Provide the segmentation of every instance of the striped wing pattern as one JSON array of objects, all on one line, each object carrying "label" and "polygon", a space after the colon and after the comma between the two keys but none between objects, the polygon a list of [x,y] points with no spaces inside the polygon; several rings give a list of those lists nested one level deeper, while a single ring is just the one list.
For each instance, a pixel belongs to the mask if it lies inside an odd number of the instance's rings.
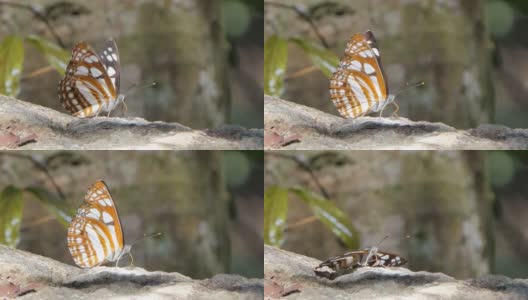
[{"label": "striped wing pattern", "polygon": [[326,260],[314,269],[315,274],[320,277],[325,277],[332,280],[339,276],[349,273],[360,267],[395,267],[400,266],[406,263],[406,259],[398,255],[386,252],[378,251],[376,247],[373,247],[362,250],[345,253],[344,255],[339,256]]},{"label": "striped wing pattern", "polygon": [[346,118],[354,118],[366,115],[371,112],[375,112],[379,111],[394,99],[394,95],[389,95],[388,87],[385,81],[381,62],[380,53],[376,43],[375,37],[371,31],[368,31],[364,34],[358,33],[353,36],[347,44],[344,56],[341,60],[339,65],[330,82],[330,96],[340,115]]},{"label": "striped wing pattern", "polygon": [[58,88],[58,92],[61,103],[69,113],[77,117],[83,118],[96,116],[102,112],[106,112],[110,113],[125,96],[119,95],[120,79],[119,56],[117,46],[114,40],[108,40],[100,56],[85,42],[81,42],[75,45],[72,52],[72,56],[66,70],[65,76],[59,83]]},{"label": "striped wing pattern", "polygon": [[103,181],[96,181],[89,189],[85,197],[83,202],[69,226],[67,236],[67,244],[70,252],[76,264],[82,268],[88,268],[100,265],[106,262],[116,261],[129,251],[129,247],[124,245],[123,234],[117,210],[107,187]]}]

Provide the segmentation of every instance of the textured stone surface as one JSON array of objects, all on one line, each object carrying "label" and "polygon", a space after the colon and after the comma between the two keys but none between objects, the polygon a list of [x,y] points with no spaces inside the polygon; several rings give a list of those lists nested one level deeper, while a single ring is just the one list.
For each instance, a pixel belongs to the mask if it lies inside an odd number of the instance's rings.
[{"label": "textured stone surface", "polygon": [[364,117],[356,119],[344,119],[336,115],[330,115],[319,110],[276,98],[265,96],[265,108],[264,112],[265,128],[265,149],[306,150],[346,149],[391,150],[481,150],[504,149],[528,149],[528,129],[511,129],[507,127],[496,125],[482,125],[476,129],[464,130],[458,130],[442,123],[416,122],[403,118],[392,118]]},{"label": "textured stone surface", "polygon": [[489,275],[477,279],[459,280],[440,273],[432,273],[424,271],[414,272],[405,268],[360,268],[356,272],[339,277],[333,281],[315,276],[312,269],[319,264],[319,260],[265,245],[264,267],[265,271],[265,299],[272,299],[272,293],[269,282],[286,287],[295,286],[296,292],[290,294],[287,299],[528,299],[528,279],[511,279],[503,276]]},{"label": "textured stone surface", "polygon": [[205,280],[194,280],[178,273],[152,272],[136,267],[117,268],[113,267],[97,267],[90,269],[82,269],[61,263],[48,258],[0,245],[0,299],[6,299],[18,297],[22,299],[262,299],[263,287],[262,279],[249,279],[236,275],[221,274]]},{"label": "textured stone surface", "polygon": [[64,149],[87,150],[153,150],[157,149],[194,150],[263,149],[263,133],[261,129],[247,129],[236,126],[228,126],[207,130],[194,130],[178,123],[150,122],[140,118],[130,118],[100,117],[88,119],[81,119],[47,108],[23,101],[0,95],[0,149],[48,149],[59,150]]}]

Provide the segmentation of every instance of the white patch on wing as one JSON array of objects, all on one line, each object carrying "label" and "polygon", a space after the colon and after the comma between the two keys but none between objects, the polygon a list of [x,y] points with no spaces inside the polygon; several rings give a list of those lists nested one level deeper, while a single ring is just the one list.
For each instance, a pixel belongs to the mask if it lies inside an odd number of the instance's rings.
[{"label": "white patch on wing", "polygon": [[353,60],[350,64],[349,70],[350,69],[358,71],[361,71],[361,63],[359,61],[355,60]]},{"label": "white patch on wing", "polygon": [[119,228],[113,225],[109,225],[111,226],[107,226],[107,228],[110,233],[111,240],[112,240],[115,247],[111,252],[113,252],[109,254],[109,258],[111,254],[112,256],[112,257],[108,259],[111,260],[111,261],[115,259],[117,255],[116,255],[121,249],[118,242],[117,237],[116,229]]},{"label": "white patch on wing", "polygon": [[375,88],[376,94],[377,95],[375,99],[380,102],[384,100],[386,99],[381,99],[382,91],[381,93],[380,86],[378,80],[376,76],[370,76],[370,79]]},{"label": "white patch on wing", "polygon": [[80,66],[76,69],[75,74],[76,75],[88,75],[88,69],[84,66]]},{"label": "white patch on wing", "polygon": [[[362,114],[366,113],[369,109],[369,106],[367,101],[367,97],[363,91],[362,86],[359,82],[360,78],[356,78],[352,76],[349,76],[347,81],[360,104]],[[369,90],[367,86],[367,91]]]},{"label": "white patch on wing", "polygon": [[380,56],[379,51],[377,48],[372,48],[372,50],[377,57],[379,57]]},{"label": "white patch on wing", "polygon": [[117,56],[114,52],[112,55],[112,57],[116,62],[117,60]]},{"label": "white patch on wing", "polygon": [[103,212],[102,216],[103,218],[103,222],[105,223],[109,223],[113,222],[113,219],[111,215],[106,212]]},{"label": "white patch on wing", "polygon": [[99,238],[98,234],[92,225],[92,224],[88,223],[85,227],[85,230],[87,234],[92,247],[94,249],[96,256],[96,263],[99,263],[103,261],[105,257],[104,255],[104,251],[103,246],[100,241]]},{"label": "white patch on wing", "polygon": [[92,67],[90,70],[91,73],[93,77],[98,77],[102,75],[103,74],[98,68]]},{"label": "white patch on wing", "polygon": [[364,64],[365,72],[365,73],[369,75],[376,72],[375,71],[375,70],[372,65],[371,65],[367,63]]},{"label": "white patch on wing", "polygon": [[[104,252],[103,254],[104,256],[103,260],[104,259],[105,259],[112,260],[110,259],[113,253],[116,249],[111,247],[111,244],[109,238],[105,233],[102,228],[100,228],[97,226],[95,226],[95,229],[99,235],[103,238],[103,241],[104,249],[102,249]],[[114,243],[114,247],[117,247],[117,244]],[[110,227],[106,227],[109,229],[110,231]],[[105,256],[104,254],[105,253],[107,253]],[[106,251],[103,250],[107,249],[106,250]]]},{"label": "white patch on wing", "polygon": [[[98,91],[98,90],[91,86],[89,83],[85,84],[86,83],[80,80],[76,80],[75,85],[76,83],[76,88],[86,101],[88,101],[94,112],[98,111],[99,107],[99,104],[97,100],[94,96],[91,91],[92,90]],[[100,95],[98,96],[102,98],[102,95],[98,94]]]},{"label": "white patch on wing", "polygon": [[116,72],[114,68],[110,66],[110,67],[107,68],[107,74],[112,77],[113,76],[117,73]]},{"label": "white patch on wing", "polygon": [[86,217],[91,218],[98,220],[100,219],[101,215],[99,211],[95,208],[91,208],[89,213],[86,216]]}]

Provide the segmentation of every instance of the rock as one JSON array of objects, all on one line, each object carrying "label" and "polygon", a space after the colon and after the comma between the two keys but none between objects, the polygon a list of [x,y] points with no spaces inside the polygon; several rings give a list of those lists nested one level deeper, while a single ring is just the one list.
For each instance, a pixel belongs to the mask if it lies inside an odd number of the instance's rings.
[{"label": "rock", "polygon": [[236,126],[224,126],[219,128],[207,130],[194,130],[178,123],[150,122],[140,118],[123,118],[100,116],[102,117],[81,119],[47,108],[27,102],[0,95],[0,133],[11,139],[0,139],[0,149],[14,148],[21,149],[44,149],[61,150],[65,149],[86,150],[111,150],[115,149],[128,150],[198,150],[263,149],[263,129],[247,129]]},{"label": "rock", "polygon": [[[355,272],[341,276],[332,281],[328,279],[315,276],[313,270],[322,261],[269,246],[265,246],[264,264],[265,276],[266,281],[272,280],[283,286],[295,286],[297,291],[287,296],[287,300],[304,299],[435,299],[528,299],[528,279],[512,279],[498,275],[487,275],[478,279],[459,280],[441,273],[432,273],[424,271],[415,272],[405,268],[358,268]],[[270,299],[274,292],[265,289],[264,293],[265,299]],[[270,285],[266,284],[266,289]]]},{"label": "rock", "polygon": [[61,263],[48,258],[0,245],[0,299],[6,299],[18,297],[22,299],[185,299],[263,299],[263,279],[249,279],[236,275],[217,275],[210,279],[200,280],[194,280],[178,273],[150,272],[138,267],[97,267],[89,269],[82,269]]},{"label": "rock", "polygon": [[393,118],[363,117],[355,119],[344,119],[336,115],[331,115],[315,109],[291,102],[271,97],[265,96],[264,118],[266,135],[287,136],[296,136],[296,142],[283,145],[280,143],[266,144],[264,149],[305,150],[325,150],[329,149],[342,150],[377,150],[459,150],[528,149],[528,129],[513,129],[503,126],[485,124],[476,129],[464,130],[458,130],[442,123],[416,122],[403,118]]}]

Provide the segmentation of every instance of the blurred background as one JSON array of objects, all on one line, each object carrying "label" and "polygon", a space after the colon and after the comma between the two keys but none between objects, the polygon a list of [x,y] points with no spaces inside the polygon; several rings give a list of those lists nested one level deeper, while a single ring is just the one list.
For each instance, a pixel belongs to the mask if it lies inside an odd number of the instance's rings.
[{"label": "blurred background", "polygon": [[380,246],[380,250],[399,254],[410,260],[406,267],[414,271],[442,272],[457,278],[477,277],[486,274],[500,274],[519,278],[528,276],[528,231],[528,189],[525,182],[528,175],[528,153],[523,151],[504,152],[500,151],[485,152],[457,151],[436,152],[432,151],[351,151],[327,152],[298,151],[294,152],[265,152],[265,201],[264,240],[268,244],[323,260],[351,251],[377,245],[385,236],[390,235]]},{"label": "blurred background", "polygon": [[[263,126],[262,82],[263,32],[263,0],[157,0],[153,1],[135,0],[95,0],[91,1],[71,0],[8,0],[0,2],[0,62],[10,70],[0,75],[0,92],[24,100],[65,112],[58,99],[57,86],[69,58],[73,44],[85,40],[98,52],[107,37],[116,38],[121,60],[121,93],[135,84],[140,86],[155,82],[157,86],[131,91],[126,98],[128,108],[127,117],[140,117],[153,121],[177,122],[193,128],[209,128],[227,124],[235,124],[251,128]],[[123,111],[118,107],[114,115],[123,115]]]},{"label": "blurred background", "polygon": [[[161,236],[148,239],[133,246],[134,265],[147,269],[181,273],[194,278],[205,278],[220,273],[234,273],[249,277],[262,278],[263,270],[262,226],[263,206],[263,154],[259,151],[225,151],[165,152],[105,151],[61,152],[44,151],[40,152],[0,152],[0,164],[3,175],[0,180],[0,243],[55,259],[71,265],[75,265],[66,245],[66,235],[68,222],[80,205],[90,185],[100,178],[106,182],[119,212],[126,242],[130,242],[147,234],[162,232]],[[131,262],[127,259],[120,262],[120,266],[127,266]]]},{"label": "blurred background", "polygon": [[371,29],[376,35],[389,88],[393,93],[408,84],[424,81],[424,86],[408,89],[395,99],[400,107],[398,115],[415,120],[439,121],[458,128],[475,127],[484,123],[493,123],[524,128],[528,127],[528,120],[525,116],[528,111],[528,41],[525,32],[528,21],[528,2],[524,0],[395,0],[391,1],[375,0],[282,0],[264,0],[265,10],[265,92],[289,101],[300,103],[333,114],[338,114],[329,97],[328,89],[333,67],[343,55],[346,43],[353,34]]}]

